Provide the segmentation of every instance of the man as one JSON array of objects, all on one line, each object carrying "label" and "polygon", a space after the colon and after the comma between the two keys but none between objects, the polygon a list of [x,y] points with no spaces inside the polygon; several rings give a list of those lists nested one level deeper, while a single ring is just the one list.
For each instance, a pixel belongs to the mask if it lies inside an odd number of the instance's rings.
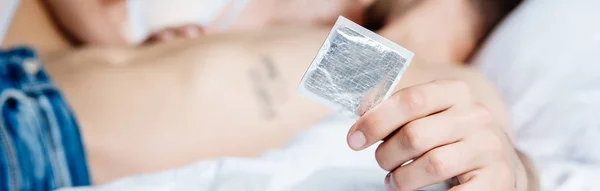
[{"label": "man", "polygon": [[[191,41],[175,41],[150,47],[131,49],[88,49],[42,54],[47,69],[74,110],[81,128],[89,166],[94,182],[100,183],[127,175],[156,171],[188,164],[198,160],[223,156],[253,156],[271,148],[281,146],[289,137],[328,114],[327,110],[295,94],[295,86],[328,32],[328,28],[274,28],[266,31],[211,35]],[[376,157],[381,167],[391,172],[385,182],[390,190],[413,190],[457,176],[458,184],[453,190],[536,190],[535,171],[525,156],[515,151],[511,143],[511,133],[506,112],[501,100],[484,78],[470,69],[448,64],[465,62],[490,29],[511,9],[492,13],[487,4],[468,0],[440,1],[428,0],[399,3],[397,17],[390,18],[380,34],[415,52],[418,56],[404,76],[395,94],[379,106],[365,114],[352,128],[348,136],[349,145],[352,149],[361,150],[380,140],[385,140],[379,147]],[[417,159],[405,167],[397,167],[410,159]],[[12,38],[19,38],[18,33],[12,33]],[[269,71],[278,74],[269,77]]]}]

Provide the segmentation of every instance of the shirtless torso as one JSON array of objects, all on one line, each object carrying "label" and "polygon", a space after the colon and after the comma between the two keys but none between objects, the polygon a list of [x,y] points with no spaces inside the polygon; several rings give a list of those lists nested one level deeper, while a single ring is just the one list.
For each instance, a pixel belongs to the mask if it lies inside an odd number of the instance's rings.
[{"label": "shirtless torso", "polygon": [[[8,34],[5,45],[27,42],[40,50],[46,68],[60,88],[72,107],[81,126],[92,175],[95,183],[101,183],[128,175],[151,172],[181,166],[199,160],[224,156],[253,157],[269,149],[281,146],[296,133],[310,126],[329,113],[327,109],[296,93],[297,86],[303,73],[326,37],[329,28],[280,28],[255,32],[219,34],[188,41],[176,41],[147,47],[114,49],[89,48],[73,50],[48,17],[34,1],[24,1]],[[463,79],[473,86],[474,93],[500,117],[505,118],[505,113],[499,97],[483,77],[468,69],[459,66],[432,64],[417,57],[401,81],[400,88],[437,79]],[[417,44],[402,44],[409,47]]]}]

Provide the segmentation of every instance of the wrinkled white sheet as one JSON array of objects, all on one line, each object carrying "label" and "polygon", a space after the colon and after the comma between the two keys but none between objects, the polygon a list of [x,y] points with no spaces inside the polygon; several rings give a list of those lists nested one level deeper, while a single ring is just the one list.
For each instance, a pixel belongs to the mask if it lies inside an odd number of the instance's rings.
[{"label": "wrinkled white sheet", "polygon": [[[188,167],[155,174],[127,178],[102,186],[92,188],[64,189],[60,191],[102,191],[135,190],[153,191],[172,190],[217,191],[243,190],[248,191],[310,191],[314,190],[341,191],[350,191],[354,190],[367,191],[378,191],[385,190],[384,179],[387,173],[380,169],[374,158],[375,147],[359,152],[352,151],[346,144],[346,135],[353,121],[345,118],[333,117],[315,126],[293,139],[288,146],[281,149],[270,151],[257,158],[225,158],[197,163]],[[425,189],[430,191],[444,190],[443,184]]]}]

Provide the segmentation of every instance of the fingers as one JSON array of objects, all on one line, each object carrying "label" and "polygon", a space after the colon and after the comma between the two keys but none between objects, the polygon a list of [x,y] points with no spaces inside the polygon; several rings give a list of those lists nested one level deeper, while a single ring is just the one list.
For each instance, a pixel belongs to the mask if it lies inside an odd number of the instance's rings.
[{"label": "fingers", "polygon": [[418,119],[407,124],[396,133],[379,145],[376,151],[376,158],[380,166],[384,169],[390,171],[398,167],[407,161],[417,158],[433,148],[457,142],[475,130],[486,122],[480,115],[471,111],[470,107],[465,106],[461,107],[453,107],[444,112],[432,115],[426,118]]},{"label": "fingers", "polygon": [[[510,160],[511,145],[502,129],[495,123],[489,110],[484,106],[472,100],[466,84],[454,81],[436,81],[401,90],[378,106],[364,114],[351,129],[348,136],[348,143],[352,149],[361,150],[380,140],[385,140],[377,149],[376,154],[377,161],[382,168],[392,171],[386,178],[386,187],[390,190],[410,191],[443,182],[454,177],[461,183],[455,190],[489,190],[493,188],[497,190],[510,190],[514,185],[515,179],[514,160]],[[408,161],[414,161],[407,165],[401,165]]]},{"label": "fingers", "polygon": [[203,28],[196,25],[187,25],[182,27],[176,28],[176,32],[178,36],[186,38],[195,38],[204,33],[204,32]]},{"label": "fingers", "polygon": [[472,176],[467,179],[462,178],[466,181],[461,181],[461,184],[453,187],[448,191],[480,191],[484,190],[489,191],[498,191],[515,190],[515,180],[510,178],[511,171],[506,165],[498,164],[490,167],[477,170],[468,173],[466,174]]},{"label": "fingers", "polygon": [[172,29],[168,29],[161,31],[155,34],[156,35],[150,38],[154,40],[152,41],[168,41],[174,39],[176,36],[176,34],[174,30]]},{"label": "fingers", "polygon": [[183,25],[185,26],[167,28],[163,30],[157,32],[150,36],[146,42],[150,43],[159,42],[163,42],[173,40],[179,38],[195,38],[205,33],[204,29],[202,27],[195,25]]},{"label": "fingers", "polygon": [[509,165],[503,163],[503,149],[501,141],[492,131],[478,131],[462,139],[461,141],[442,146],[429,151],[410,164],[396,169],[390,173],[392,178],[390,184],[396,186],[400,190],[413,190],[442,182],[456,176],[461,184],[467,182],[480,174],[487,171],[482,171],[483,168],[489,168],[496,172],[495,177],[487,180],[502,181],[505,183],[510,180],[505,180],[499,177],[511,177]]},{"label": "fingers", "polygon": [[475,148],[463,142],[459,142],[453,144],[431,150],[410,164],[399,168],[390,173],[390,176],[388,184],[395,190],[402,191],[411,191],[431,185],[444,182],[446,180],[464,173],[475,170],[484,166],[485,162],[472,151],[477,148]]},{"label": "fingers", "polygon": [[493,190],[490,186],[492,185],[488,184],[484,184],[486,183],[483,181],[481,181],[481,177],[474,177],[469,180],[465,182],[462,184],[452,187],[449,191],[470,191],[489,190]]},{"label": "fingers", "polygon": [[486,184],[486,182],[481,180],[481,178],[479,177],[474,177],[474,178],[467,182],[463,184],[458,185],[451,188],[449,191],[474,191],[487,190],[491,191],[495,189],[493,188],[492,188],[490,184]]},{"label": "fingers", "polygon": [[470,100],[470,98],[467,85],[462,82],[454,81],[436,81],[429,83],[423,84],[400,90],[382,103],[361,117],[351,129],[348,136],[348,143],[351,148],[355,150],[361,150],[386,137],[395,130],[409,122],[447,109],[453,106]]}]

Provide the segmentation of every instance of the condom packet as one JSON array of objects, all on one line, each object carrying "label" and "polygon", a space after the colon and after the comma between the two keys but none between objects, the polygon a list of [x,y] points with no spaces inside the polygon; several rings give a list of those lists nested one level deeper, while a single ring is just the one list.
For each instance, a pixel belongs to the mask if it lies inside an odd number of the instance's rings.
[{"label": "condom packet", "polygon": [[324,43],[302,78],[298,92],[332,109],[337,113],[352,118],[357,118],[389,97],[414,56],[414,53],[345,18],[340,15]]}]

